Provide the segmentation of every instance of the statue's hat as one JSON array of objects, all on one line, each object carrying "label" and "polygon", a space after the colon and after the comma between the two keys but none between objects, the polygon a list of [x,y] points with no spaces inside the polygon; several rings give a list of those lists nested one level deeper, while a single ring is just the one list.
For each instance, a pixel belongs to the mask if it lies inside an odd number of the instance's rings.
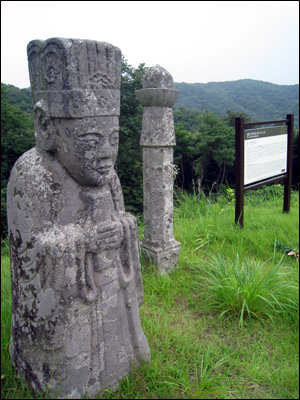
[{"label": "statue's hat", "polygon": [[41,102],[47,107],[47,114],[52,117],[69,118],[79,118],[87,116],[120,115],[120,91],[121,69],[121,51],[116,47],[108,43],[88,40],[57,38],[51,38],[44,41],[40,40],[32,40],[27,47],[30,80],[34,104]]}]

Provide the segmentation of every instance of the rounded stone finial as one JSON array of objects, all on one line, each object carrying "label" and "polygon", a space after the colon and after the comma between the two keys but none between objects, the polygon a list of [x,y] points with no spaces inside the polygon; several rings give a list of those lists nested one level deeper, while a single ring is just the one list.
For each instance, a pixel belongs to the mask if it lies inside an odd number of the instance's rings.
[{"label": "rounded stone finial", "polygon": [[165,69],[159,65],[150,68],[145,74],[143,80],[143,88],[172,88],[173,86],[173,79],[170,73]]}]

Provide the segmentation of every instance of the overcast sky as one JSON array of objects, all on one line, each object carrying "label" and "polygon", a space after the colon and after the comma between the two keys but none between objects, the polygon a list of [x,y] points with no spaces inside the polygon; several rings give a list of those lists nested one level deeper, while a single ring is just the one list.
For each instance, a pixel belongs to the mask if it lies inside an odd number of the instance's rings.
[{"label": "overcast sky", "polygon": [[26,45],[33,39],[47,39],[53,37],[88,39],[107,42],[119,47],[130,65],[136,68],[142,62],[148,67],[159,64],[170,72],[175,82],[202,83],[246,79],[253,79],[288,85],[299,83],[299,1],[293,1],[1,1],[1,82],[22,88],[30,86],[27,63]]}]

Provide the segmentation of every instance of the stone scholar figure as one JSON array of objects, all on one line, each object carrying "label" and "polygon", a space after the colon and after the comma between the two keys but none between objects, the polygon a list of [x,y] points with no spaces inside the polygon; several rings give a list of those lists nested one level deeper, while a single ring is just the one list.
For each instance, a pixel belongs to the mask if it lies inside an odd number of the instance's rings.
[{"label": "stone scholar figure", "polygon": [[121,187],[114,168],[118,150],[120,99],[121,51],[108,43],[85,40],[54,38],[45,41],[35,40],[28,44],[28,61],[34,106],[36,146],[19,158],[12,170],[8,186],[8,220],[10,239],[12,282],[12,324],[10,352],[16,371],[38,391],[50,388],[51,393],[59,392],[58,398],[77,398],[87,393],[92,397],[105,388],[117,389],[119,380],[129,373],[131,365],[138,365],[140,361],[149,361],[151,356],[147,341],[140,324],[139,311],[143,298],[136,219],[125,212]]}]

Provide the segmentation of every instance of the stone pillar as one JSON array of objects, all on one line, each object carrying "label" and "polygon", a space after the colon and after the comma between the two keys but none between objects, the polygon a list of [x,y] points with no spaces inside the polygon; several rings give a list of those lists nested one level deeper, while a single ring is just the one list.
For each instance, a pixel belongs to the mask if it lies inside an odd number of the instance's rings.
[{"label": "stone pillar", "polygon": [[142,243],[142,250],[144,258],[150,260],[157,266],[160,273],[165,273],[177,264],[181,246],[174,238],[173,231],[173,148],[175,144],[175,136],[172,107],[178,98],[179,91],[173,89],[173,78],[165,69],[157,65],[148,70],[143,81],[143,89],[136,91],[137,98],[145,108],[143,116],[141,138],[140,143],[143,148],[143,182],[144,204],[144,221],[145,225]]}]

